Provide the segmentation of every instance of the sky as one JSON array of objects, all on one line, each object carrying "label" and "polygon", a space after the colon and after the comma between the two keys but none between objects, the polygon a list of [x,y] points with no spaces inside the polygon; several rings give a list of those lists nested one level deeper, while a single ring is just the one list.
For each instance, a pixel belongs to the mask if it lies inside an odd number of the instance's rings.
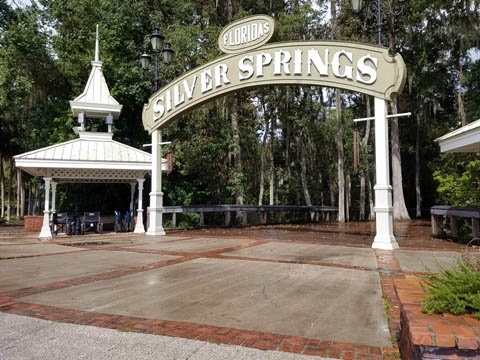
[{"label": "sky", "polygon": [[14,7],[24,7],[32,4],[30,0],[7,0],[7,2],[8,4],[13,6]]}]

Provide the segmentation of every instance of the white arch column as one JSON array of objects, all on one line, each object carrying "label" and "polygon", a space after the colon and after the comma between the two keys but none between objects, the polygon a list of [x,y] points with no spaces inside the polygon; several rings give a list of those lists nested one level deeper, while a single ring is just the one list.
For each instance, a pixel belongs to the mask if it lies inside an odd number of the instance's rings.
[{"label": "white arch column", "polygon": [[161,130],[156,130],[152,132],[152,172],[151,181],[150,204],[148,209],[149,215],[149,226],[147,231],[147,235],[165,235],[165,232],[163,228],[163,203],[162,180],[162,172],[161,141]]},{"label": "white arch column", "polygon": [[50,227],[50,215],[49,207],[50,187],[51,177],[44,177],[45,185],[45,205],[44,212],[43,223],[39,237],[41,239],[51,239],[52,235]]},{"label": "white arch column", "polygon": [[134,233],[145,233],[145,230],[143,222],[143,184],[145,180],[146,179],[137,179],[138,185],[138,204],[137,215],[137,219],[134,231]]},{"label": "white arch column", "polygon": [[372,247],[373,248],[388,250],[393,250],[399,248],[398,244],[393,233],[393,218],[392,195],[392,187],[390,183],[389,139],[388,131],[387,108],[386,100],[375,97],[375,154],[376,170],[375,201],[376,225],[376,233]]}]

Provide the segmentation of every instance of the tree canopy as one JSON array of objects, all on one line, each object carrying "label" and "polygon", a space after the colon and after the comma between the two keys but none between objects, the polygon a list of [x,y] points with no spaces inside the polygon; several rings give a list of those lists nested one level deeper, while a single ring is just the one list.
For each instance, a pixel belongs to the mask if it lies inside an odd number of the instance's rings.
[{"label": "tree canopy", "polygon": [[[143,71],[138,58],[144,51],[151,52],[149,35],[154,28],[160,28],[175,50],[173,65],[160,64],[160,84],[219,56],[216,37],[229,20],[255,14],[268,14],[276,20],[279,28],[277,40],[332,39],[334,30],[336,39],[374,43],[376,20],[367,18],[365,11],[358,17],[352,13],[350,0],[222,0],[175,1],[171,0],[38,0],[17,8],[4,0],[0,0],[0,158],[4,160],[16,154],[75,138],[71,128],[77,125],[68,103],[83,91],[93,60],[96,23],[100,29],[100,53],[104,74],[112,95],[123,105],[122,115],[114,124],[114,139],[138,147],[150,140],[141,122],[142,107],[151,93],[152,70]],[[333,89],[310,86],[281,86],[242,91],[234,96],[235,108],[228,97],[215,100],[189,113],[163,131],[163,139],[173,143],[165,149],[173,153],[174,163],[173,172],[164,180],[165,205],[234,203],[241,185],[245,203],[338,205],[339,183],[344,189],[347,218],[366,218],[372,211],[374,175],[373,124],[362,123],[357,128],[359,160],[358,168],[353,162],[354,130],[352,118],[371,115],[373,105],[370,97],[345,91],[338,98]],[[480,78],[479,51],[480,3],[476,0],[456,1],[446,0],[430,2],[406,0],[402,12],[395,16],[384,15],[385,44],[402,55],[407,65],[408,81],[403,93],[397,100],[398,112],[412,111],[413,116],[398,121],[404,197],[407,209],[426,208],[440,201],[468,205],[468,199],[479,199],[478,156],[440,155],[436,138],[480,117]],[[80,203],[81,188],[74,186],[61,196],[60,204]],[[337,169],[338,152],[337,133],[343,133],[343,177],[340,181]],[[458,199],[449,190],[460,177],[466,185]],[[117,202],[106,199],[101,205],[85,203],[81,206],[117,207]],[[332,28],[331,7],[333,3],[336,17],[336,29]],[[232,111],[238,114],[238,130],[231,122]],[[99,128],[105,125],[92,121],[90,127]],[[237,167],[239,147],[241,151],[241,167]],[[335,107],[343,109],[340,122]],[[398,9],[399,1],[391,0],[392,7]]]}]

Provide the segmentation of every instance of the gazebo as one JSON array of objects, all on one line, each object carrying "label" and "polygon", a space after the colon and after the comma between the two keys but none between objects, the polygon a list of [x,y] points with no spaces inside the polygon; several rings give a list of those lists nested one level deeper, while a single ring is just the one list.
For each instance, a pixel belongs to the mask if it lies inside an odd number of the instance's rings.
[{"label": "gazebo", "polygon": [[[119,117],[122,107],[111,95],[102,72],[102,64],[99,59],[98,26],[97,27],[95,57],[87,84],[83,93],[70,103],[73,115],[77,117],[80,126],[73,129],[79,138],[14,156],[16,167],[34,176],[44,177],[45,185],[45,206],[41,231],[39,235],[40,239],[51,239],[52,235],[49,224],[51,214],[55,213],[56,188],[58,183],[127,183],[131,184],[130,205],[130,211],[133,211],[135,187],[138,182],[138,197],[137,220],[134,233],[144,233],[142,200],[145,175],[151,173],[152,165],[152,154],[113,140],[112,126],[113,120]],[[105,119],[108,127],[108,132],[93,132],[84,130],[87,118],[96,119]],[[166,171],[166,160],[162,158],[162,171]],[[50,208],[50,188],[52,192],[52,200]]]}]

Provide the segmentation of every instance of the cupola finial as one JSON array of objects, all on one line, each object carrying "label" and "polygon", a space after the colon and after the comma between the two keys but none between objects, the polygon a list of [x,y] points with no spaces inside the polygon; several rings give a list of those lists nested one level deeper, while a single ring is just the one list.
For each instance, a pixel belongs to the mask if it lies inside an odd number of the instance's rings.
[{"label": "cupola finial", "polygon": [[95,62],[99,62],[100,61],[99,58],[99,26],[97,23],[96,28],[96,36],[95,53]]}]

